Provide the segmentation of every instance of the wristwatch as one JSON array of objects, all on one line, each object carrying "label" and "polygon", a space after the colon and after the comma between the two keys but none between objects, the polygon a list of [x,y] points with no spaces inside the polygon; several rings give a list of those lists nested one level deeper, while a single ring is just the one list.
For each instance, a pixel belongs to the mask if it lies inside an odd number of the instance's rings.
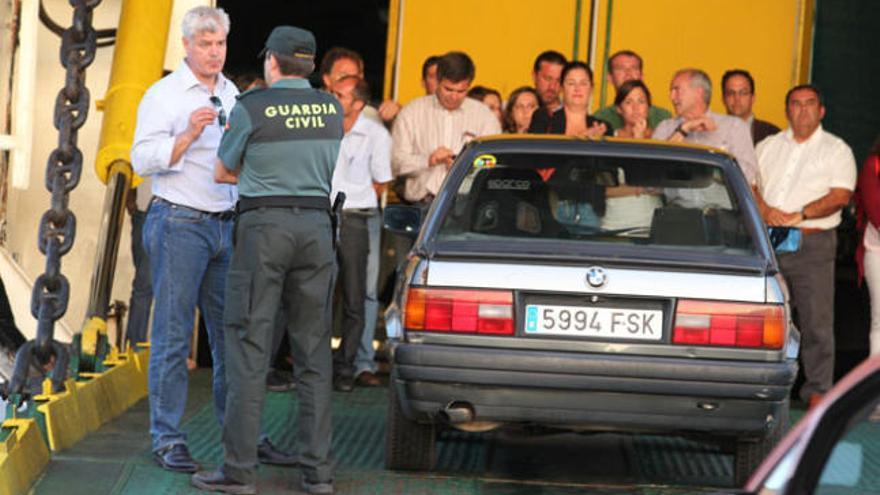
[{"label": "wristwatch", "polygon": [[686,132],[683,128],[683,123],[680,123],[674,131],[674,133],[676,132],[681,134],[684,138],[688,137],[688,132]]}]

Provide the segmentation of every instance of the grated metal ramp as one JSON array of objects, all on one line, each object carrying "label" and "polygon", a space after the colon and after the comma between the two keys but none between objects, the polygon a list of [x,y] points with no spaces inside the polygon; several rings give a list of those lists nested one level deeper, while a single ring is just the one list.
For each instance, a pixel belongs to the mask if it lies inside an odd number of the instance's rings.
[{"label": "grated metal ramp", "polygon": [[[375,494],[482,494],[501,495],[584,494],[635,494],[646,495],[708,493],[730,487],[732,476],[732,456],[722,454],[716,447],[676,438],[609,434],[536,434],[503,430],[481,435],[456,432],[444,432],[438,445],[438,467],[431,473],[385,471],[383,465],[387,389],[357,389],[351,394],[333,393],[334,450],[337,462],[337,493],[358,495]],[[118,419],[89,436],[72,449],[53,455],[47,470],[34,487],[34,494],[94,495],[99,494],[202,494],[189,485],[189,476],[163,471],[152,461],[147,427],[148,409],[145,399]],[[210,404],[210,374],[201,369],[191,375],[190,402],[185,422],[191,453],[209,469],[222,461],[221,435]],[[297,406],[295,392],[267,394],[264,426],[275,444],[288,451],[293,445],[293,423]],[[261,494],[297,493],[298,469],[261,466],[259,488]]]}]

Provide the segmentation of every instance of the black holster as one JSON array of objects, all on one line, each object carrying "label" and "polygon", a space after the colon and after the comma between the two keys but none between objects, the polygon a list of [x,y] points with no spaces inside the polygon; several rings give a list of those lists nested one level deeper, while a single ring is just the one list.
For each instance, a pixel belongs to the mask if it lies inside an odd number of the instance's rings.
[{"label": "black holster", "polygon": [[340,238],[342,219],[342,215],[343,207],[346,197],[345,193],[340,191],[336,196],[331,209],[331,222],[333,233],[333,247],[335,251],[340,243]]}]

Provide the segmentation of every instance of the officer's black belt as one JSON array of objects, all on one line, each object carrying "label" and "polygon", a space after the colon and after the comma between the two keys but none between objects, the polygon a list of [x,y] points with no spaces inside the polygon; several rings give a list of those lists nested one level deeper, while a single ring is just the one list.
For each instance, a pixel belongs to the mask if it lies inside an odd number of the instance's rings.
[{"label": "officer's black belt", "polygon": [[172,202],[158,196],[154,196],[152,202],[165,204],[173,208],[191,211],[199,214],[205,217],[217,219],[223,221],[231,220],[235,218],[236,213],[234,209],[216,212],[212,212],[201,210]]},{"label": "officer's black belt", "polygon": [[243,213],[250,210],[261,208],[291,208],[296,207],[306,209],[314,209],[326,211],[330,212],[330,203],[328,197],[311,196],[268,196],[250,197],[240,196],[237,208],[238,213]]}]

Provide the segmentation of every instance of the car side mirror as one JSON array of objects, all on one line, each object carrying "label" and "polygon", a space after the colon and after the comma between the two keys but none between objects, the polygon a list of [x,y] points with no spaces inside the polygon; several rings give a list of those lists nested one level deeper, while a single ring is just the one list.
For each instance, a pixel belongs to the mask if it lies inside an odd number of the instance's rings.
[{"label": "car side mirror", "polygon": [[384,210],[383,217],[384,228],[396,234],[412,238],[416,238],[419,232],[422,220],[422,209],[417,206],[397,204],[395,205],[387,205]]}]

